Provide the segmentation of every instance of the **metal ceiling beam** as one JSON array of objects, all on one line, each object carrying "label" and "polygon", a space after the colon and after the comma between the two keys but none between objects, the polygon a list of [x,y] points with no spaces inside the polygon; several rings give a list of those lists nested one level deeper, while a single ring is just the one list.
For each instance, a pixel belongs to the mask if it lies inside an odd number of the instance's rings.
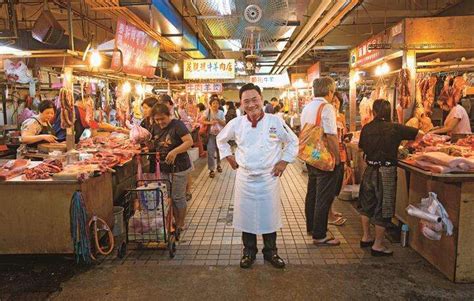
[{"label": "metal ceiling beam", "polygon": [[[316,22],[321,16],[323,13],[329,6],[331,2],[330,0],[323,0],[313,13],[311,17],[300,32],[298,34],[288,50],[285,52],[279,60],[280,64],[284,64],[293,51],[295,51],[299,44],[313,28]],[[271,70],[274,71],[275,67]]]},{"label": "metal ceiling beam", "polygon": [[336,12],[337,14],[334,18],[330,20],[324,21],[324,26],[320,32],[315,36],[314,36],[312,40],[297,52],[294,56],[289,62],[288,64],[294,64],[298,59],[312,48],[319,41],[337,26],[350,11],[358,4],[360,0],[350,0],[350,2],[344,6],[341,11],[337,10]]},{"label": "metal ceiling beam", "polygon": [[[71,7],[71,12],[75,15],[88,21],[106,31],[113,34],[114,33],[112,29],[101,23],[87,16],[72,8]],[[68,5],[57,0],[53,0],[53,3],[59,7],[67,10],[68,9]]]}]

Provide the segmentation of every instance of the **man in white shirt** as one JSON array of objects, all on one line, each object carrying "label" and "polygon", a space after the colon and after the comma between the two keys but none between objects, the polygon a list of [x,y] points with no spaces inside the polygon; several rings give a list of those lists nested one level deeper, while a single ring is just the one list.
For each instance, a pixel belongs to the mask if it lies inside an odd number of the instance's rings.
[{"label": "man in white shirt", "polygon": [[307,164],[308,172],[308,182],[307,193],[305,203],[306,224],[308,234],[312,235],[314,244],[317,245],[336,246],[340,244],[339,240],[327,234],[328,214],[335,196],[335,180],[338,174],[343,171],[343,167],[340,163],[339,146],[338,141],[336,119],[336,113],[334,107],[328,103],[334,96],[336,88],[334,80],[328,76],[323,78],[315,79],[313,83],[313,89],[314,99],[304,107],[301,116],[301,121],[302,129],[306,123],[315,124],[318,111],[321,105],[324,105],[321,114],[321,126],[327,138],[329,151],[334,156],[336,165],[333,171],[322,171]]},{"label": "man in white shirt", "polygon": [[[262,251],[265,260],[271,263],[274,267],[281,268],[285,267],[285,262],[277,254],[276,240],[277,232],[282,226],[280,207],[279,178],[283,173],[287,165],[295,159],[298,151],[298,138],[281,119],[274,115],[264,113],[260,87],[250,84],[245,84],[239,91],[242,106],[247,115],[233,118],[217,136],[217,142],[222,158],[226,158],[233,169],[237,170],[234,194],[234,210],[233,225],[235,229],[242,231],[242,238],[244,246],[243,256],[239,265],[243,268],[250,268],[255,260],[257,252],[257,235],[263,234],[264,247]],[[228,141],[235,140],[237,146],[234,157]]]}]

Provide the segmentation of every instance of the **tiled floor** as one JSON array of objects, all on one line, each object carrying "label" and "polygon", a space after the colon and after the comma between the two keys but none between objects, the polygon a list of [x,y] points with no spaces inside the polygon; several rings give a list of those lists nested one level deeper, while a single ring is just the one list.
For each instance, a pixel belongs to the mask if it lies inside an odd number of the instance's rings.
[{"label": "tiled floor", "polygon": [[[232,227],[233,204],[232,199],[235,173],[224,163],[224,171],[213,179],[209,179],[207,169],[204,169],[194,183],[193,198],[188,208],[187,222],[188,228],[182,235],[181,240],[177,246],[177,256],[173,259],[169,259],[166,251],[148,250],[130,250],[124,259],[112,258],[105,259],[104,264],[115,264],[136,265],[145,264],[174,265],[238,265],[241,255],[241,232],[235,231]],[[418,261],[422,259],[409,248],[402,248],[397,245],[393,246],[395,254],[392,258],[372,258],[367,250],[359,249],[359,241],[361,234],[359,221],[357,213],[349,203],[337,200],[335,204],[338,211],[343,213],[348,220],[346,224],[340,227],[330,226],[329,228],[333,235],[341,240],[341,245],[337,247],[317,247],[312,244],[312,238],[306,234],[304,211],[304,200],[306,192],[306,175],[301,172],[298,164],[289,165],[281,181],[282,209],[282,215],[284,226],[278,233],[278,238],[277,242],[280,255],[291,265],[303,264],[308,265],[341,264],[390,263]],[[263,258],[260,253],[257,258],[257,264],[263,264]],[[261,249],[262,241],[259,236],[258,243]]]}]

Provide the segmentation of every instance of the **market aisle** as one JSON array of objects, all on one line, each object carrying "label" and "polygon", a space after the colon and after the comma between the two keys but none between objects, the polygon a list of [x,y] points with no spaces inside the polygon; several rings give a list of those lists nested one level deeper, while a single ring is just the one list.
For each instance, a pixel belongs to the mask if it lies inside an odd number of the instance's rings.
[{"label": "market aisle", "polygon": [[[169,259],[166,251],[146,250],[130,250],[123,260],[110,258],[105,260],[104,264],[189,265],[238,265],[241,257],[241,232],[235,231],[232,227],[233,206],[232,201],[235,172],[225,163],[222,175],[218,173],[215,179],[209,179],[207,168],[203,169],[193,185],[193,200],[190,204],[186,223],[188,227],[177,246],[177,256],[173,259]],[[278,241],[279,253],[290,265],[311,265],[365,263],[409,263],[423,260],[411,248],[401,248],[398,244],[393,246],[395,253],[393,258],[372,258],[367,250],[360,250],[359,241],[361,233],[358,215],[349,202],[336,201],[336,209],[344,214],[348,220],[345,226],[340,227],[330,226],[331,233],[342,241],[340,247],[317,247],[313,245],[311,237],[306,235],[304,212],[304,200],[306,192],[306,175],[300,171],[299,165],[293,164],[288,167],[281,181],[281,186],[283,227],[278,234]],[[263,264],[263,257],[260,252],[257,258],[257,264]],[[259,250],[262,245],[261,237],[259,237]]]}]

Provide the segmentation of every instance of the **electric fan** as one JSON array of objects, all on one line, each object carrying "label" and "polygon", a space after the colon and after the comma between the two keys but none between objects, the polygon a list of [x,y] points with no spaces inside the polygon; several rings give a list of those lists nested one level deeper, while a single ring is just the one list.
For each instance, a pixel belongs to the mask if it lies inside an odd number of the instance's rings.
[{"label": "electric fan", "polygon": [[251,57],[256,55],[253,53],[258,53],[260,49],[271,46],[275,43],[282,26],[286,26],[289,16],[289,9],[287,0],[210,0],[206,1],[196,1],[197,7],[202,15],[205,15],[206,22],[213,35],[223,37],[237,49],[250,51]]}]

